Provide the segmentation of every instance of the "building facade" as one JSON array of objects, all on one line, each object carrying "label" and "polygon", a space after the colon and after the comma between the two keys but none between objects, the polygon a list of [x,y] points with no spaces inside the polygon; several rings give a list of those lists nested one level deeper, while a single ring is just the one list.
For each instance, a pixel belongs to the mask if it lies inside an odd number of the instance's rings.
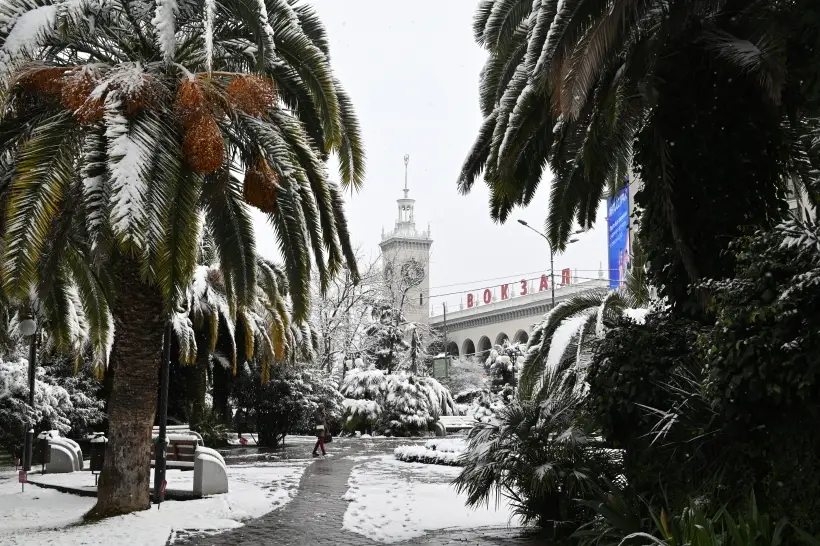
[{"label": "building facade", "polygon": [[[550,290],[535,291],[482,305],[435,315],[430,320],[430,325],[446,336],[446,352],[449,356],[462,357],[476,356],[483,359],[494,345],[501,345],[507,340],[514,343],[528,343],[536,325],[544,320],[545,316],[552,308],[552,295]],[[556,286],[555,297],[556,305],[571,297],[607,289],[610,282],[604,278],[577,283],[567,283]]]},{"label": "building facade", "polygon": [[428,300],[430,279],[430,252],[433,243],[429,227],[426,231],[419,231],[416,227],[414,213],[415,200],[409,198],[408,179],[409,156],[405,156],[405,181],[402,198],[397,200],[398,214],[392,231],[385,233],[383,229],[380,245],[384,270],[396,308],[402,308],[406,321],[429,325],[429,304]]}]

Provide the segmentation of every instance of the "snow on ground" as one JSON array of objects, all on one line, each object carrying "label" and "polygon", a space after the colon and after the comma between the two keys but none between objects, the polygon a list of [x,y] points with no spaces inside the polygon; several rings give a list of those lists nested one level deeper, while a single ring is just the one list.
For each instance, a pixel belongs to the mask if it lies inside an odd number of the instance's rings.
[{"label": "snow on ground", "polygon": [[[243,521],[261,516],[284,505],[296,496],[300,479],[309,461],[297,461],[268,466],[228,466],[230,493],[190,501],[166,501],[159,510],[154,506],[149,510],[109,519],[93,524],[83,524],[81,518],[94,504],[95,498],[82,497],[28,485],[22,494],[15,473],[0,473],[0,545],[13,546],[77,544],[94,545],[127,544],[137,546],[163,546],[169,538],[195,531],[213,533],[242,526]],[[93,476],[88,472],[57,475],[30,475],[31,479],[66,485],[93,486]],[[192,489],[193,472],[168,470],[168,488]]]},{"label": "snow on ground", "polygon": [[421,536],[430,531],[449,529],[505,526],[511,523],[511,513],[506,501],[491,502],[489,507],[482,507],[475,510],[465,507],[465,496],[457,494],[449,483],[459,474],[460,468],[400,462],[388,456],[358,466],[353,469],[348,483],[349,489],[344,498],[351,502],[344,516],[343,528],[383,543],[397,542]]},{"label": "snow on ground", "polygon": [[[257,442],[258,436],[255,434],[247,433],[243,434],[241,440],[237,433],[230,433],[228,436],[228,445],[235,446],[244,446],[253,447],[257,446]],[[311,443],[316,441],[316,436],[289,435],[285,437],[285,444],[287,445],[295,443]]]},{"label": "snow on ground", "polygon": [[425,448],[442,452],[460,453],[466,450],[466,438],[439,438],[435,439],[429,440],[425,443]]}]

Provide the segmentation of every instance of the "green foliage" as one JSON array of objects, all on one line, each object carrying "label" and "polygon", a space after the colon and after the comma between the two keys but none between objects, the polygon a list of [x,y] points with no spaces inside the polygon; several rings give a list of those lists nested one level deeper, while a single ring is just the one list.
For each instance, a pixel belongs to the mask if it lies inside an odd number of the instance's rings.
[{"label": "green foliage", "polygon": [[820,227],[791,221],[770,232],[762,232],[735,240],[730,248],[738,265],[735,278],[703,283],[702,288],[712,295],[712,309],[716,317],[714,325],[701,336],[699,345],[705,356],[707,376],[704,383],[709,404],[720,409],[722,417],[737,431],[738,440],[745,443],[744,458],[753,469],[760,500],[771,513],[787,515],[800,525],[814,532],[820,531],[820,500],[817,443],[820,439],[816,432],[820,418],[818,371],[820,367],[820,340],[816,310],[820,301]]},{"label": "green foliage", "polygon": [[[665,174],[696,191],[711,191],[719,202],[728,199],[718,177],[688,177],[686,169],[702,170],[713,164],[708,157],[736,147],[743,154],[724,153],[725,165],[747,156],[751,163],[729,173],[726,188],[749,182],[749,195],[757,193],[757,185],[774,181],[754,171],[755,163],[781,161],[781,174],[805,172],[805,143],[767,154],[781,145],[786,135],[803,141],[808,133],[797,115],[816,103],[818,54],[815,5],[809,0],[776,3],[766,0],[715,2],[648,0],[639,3],[590,0],[535,0],[495,0],[480,3],[474,22],[475,41],[489,53],[480,80],[480,106],[484,120],[457,179],[460,192],[467,193],[481,175],[490,189],[490,213],[495,220],[506,221],[514,207],[529,205],[548,167],[552,175],[547,233],[556,248],[563,248],[575,225],[591,226],[604,192],[621,186],[630,169],[644,164],[633,152],[636,135],[641,146],[652,148],[643,155],[665,159],[669,145],[678,146],[678,133],[704,135],[705,156],[689,155],[685,161],[671,161]],[[663,221],[667,229],[684,231],[693,224],[687,195],[668,195]],[[680,100],[681,125],[668,125],[662,135],[648,119],[671,101]],[[696,262],[687,255],[710,249],[694,233],[690,240],[678,237],[676,260],[687,262],[689,270]],[[726,103],[726,115],[701,99],[713,93],[722,100],[725,89],[735,92],[736,103]],[[701,48],[695,63],[703,61],[703,74],[688,61],[692,43]],[[713,127],[703,126],[702,120],[688,115],[693,108],[704,118],[714,115]],[[653,172],[642,180],[652,186],[662,178]],[[766,118],[774,122],[774,132],[756,122]],[[746,134],[734,130],[745,123],[751,126]],[[706,260],[720,260],[719,254],[711,254]],[[749,214],[756,214],[757,205],[753,202]],[[680,241],[697,248],[686,249]],[[712,72],[724,81],[715,82]]]},{"label": "green foliage", "polygon": [[707,282],[702,285],[713,297],[712,308],[716,315],[714,327],[701,339],[709,372],[708,386],[716,404],[722,404],[733,417],[754,420],[764,419],[774,411],[804,410],[807,405],[815,405],[820,394],[820,320],[816,311],[820,306],[820,258],[817,245],[820,229],[791,222],[776,230],[741,238],[731,244],[731,250],[737,262],[737,274],[733,279]]},{"label": "green foliage", "polygon": [[[562,328],[573,328],[569,337],[571,341],[561,348],[563,354],[556,356],[561,369],[582,371],[580,365],[587,359],[592,346],[592,342],[598,334],[599,326],[602,331],[621,320],[626,309],[636,307],[636,302],[632,295],[625,292],[598,289],[575,295],[557,305],[535,328],[528,344],[519,385],[519,396],[523,399],[537,399],[542,396],[541,388],[550,383],[542,381],[544,377],[549,375],[548,360],[553,349],[552,345],[556,332]],[[572,380],[577,381],[580,375],[574,374]]]},{"label": "green foliage", "polygon": [[554,376],[544,392],[549,394],[541,402],[514,400],[497,414],[498,422],[477,424],[469,433],[467,448],[464,453],[464,469],[454,482],[459,491],[467,494],[467,504],[473,506],[489,502],[491,498],[505,496],[511,500],[514,513],[524,522],[535,523],[559,536],[567,536],[591,516],[590,510],[576,500],[593,498],[596,482],[603,478],[613,481],[620,472],[619,456],[616,452],[604,448],[594,436],[594,430],[582,414],[583,396],[559,376]]},{"label": "green foliage", "polygon": [[676,318],[667,312],[649,313],[643,326],[624,320],[596,344],[596,351],[588,369],[587,379],[590,389],[586,409],[605,437],[615,447],[624,449],[626,479],[636,491],[650,499],[658,496],[661,488],[676,502],[681,502],[697,491],[714,487],[710,480],[718,470],[714,456],[724,422],[717,419],[700,384],[703,377],[701,359],[692,350],[704,328],[698,323],[687,319]]},{"label": "green foliage", "polygon": [[750,82],[751,76],[722,66],[718,69],[710,55],[703,47],[682,42],[670,45],[658,67],[657,102],[637,140],[634,170],[644,185],[634,199],[640,208],[639,239],[647,253],[650,283],[678,310],[700,312],[703,298],[697,290],[690,291],[689,284],[702,278],[725,278],[733,273],[734,255],[726,250],[730,241],[746,230],[772,226],[786,211],[779,179],[784,170],[785,146],[778,111],[768,106],[766,100]]},{"label": "green foliage", "polygon": [[325,410],[328,428],[332,431],[338,431],[341,427],[341,396],[323,372],[306,368],[301,365],[282,365],[272,368],[270,381],[261,384],[261,365],[250,361],[242,369],[233,389],[233,396],[237,406],[237,428],[258,433],[258,444],[266,446],[278,446],[288,433],[312,433],[314,429],[312,420],[317,408],[321,407]]},{"label": "green foliage", "polygon": [[666,313],[652,313],[647,316],[645,324],[638,325],[627,319],[622,319],[596,344],[595,357],[590,364],[587,374],[591,394],[587,406],[591,415],[601,427],[603,435],[617,447],[630,446],[651,430],[656,419],[642,407],[668,408],[669,399],[665,385],[675,371],[695,368],[690,350],[697,340],[697,324],[691,321],[675,319]]},{"label": "green foliage", "polygon": [[220,448],[227,447],[228,443],[228,427],[220,420],[218,416],[210,412],[206,412],[203,417],[194,429],[197,432],[202,436],[205,446],[212,448]]},{"label": "green foliage", "polygon": [[673,546],[776,546],[790,544],[819,545],[820,541],[790,522],[785,517],[775,518],[759,510],[755,495],[751,494],[744,499],[743,507],[733,510],[724,507],[712,508],[697,500],[690,500],[672,511],[652,509],[631,489],[621,489],[608,483],[606,490],[599,491],[599,500],[582,502],[596,513],[597,517],[579,529],[573,536],[579,540],[579,546],[642,546],[646,545]]}]

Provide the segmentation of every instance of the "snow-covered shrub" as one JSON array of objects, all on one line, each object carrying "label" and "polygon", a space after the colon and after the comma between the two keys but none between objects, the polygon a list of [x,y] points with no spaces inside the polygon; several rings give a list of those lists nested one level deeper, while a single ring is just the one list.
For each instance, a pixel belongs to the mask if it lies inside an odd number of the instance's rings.
[{"label": "snow-covered shrub", "polygon": [[471,417],[479,422],[486,423],[494,422],[497,414],[510,403],[514,395],[514,389],[509,385],[507,385],[497,392],[493,392],[488,389],[474,389],[462,391],[456,394],[454,398],[456,402],[459,414]]},{"label": "snow-covered shrub", "polygon": [[450,365],[449,372],[449,377],[441,379],[441,383],[446,386],[452,392],[459,392],[469,390],[484,389],[488,387],[488,375],[481,360],[471,357],[465,357],[461,358],[453,358]]},{"label": "snow-covered shrub", "polygon": [[436,420],[433,414],[431,404],[426,388],[415,375],[410,375],[403,373],[388,375],[388,391],[385,401],[385,425],[392,434],[407,434],[426,429],[428,424]]},{"label": "snow-covered shrub", "polygon": [[427,464],[436,464],[450,466],[463,466],[461,456],[467,445],[463,439],[436,439],[427,441],[424,445],[405,445],[397,447],[394,451],[394,457],[399,460],[406,462],[413,462]]},{"label": "snow-covered shrub", "polygon": [[436,419],[441,416],[448,416],[459,415],[458,409],[450,390],[433,377],[426,376],[417,378],[430,403],[431,415]]},{"label": "snow-covered shrub", "polygon": [[21,442],[26,428],[33,427],[37,431],[54,429],[67,436],[78,436],[84,434],[90,427],[104,420],[103,402],[95,397],[95,382],[84,374],[65,376],[59,376],[59,366],[37,367],[35,381],[34,408],[28,406],[28,360],[22,359],[0,361],[0,443],[4,448],[9,449]]},{"label": "snow-covered shrub", "polygon": [[372,366],[366,366],[361,359],[357,359],[354,369],[346,375],[340,391],[344,397],[344,428],[350,432],[359,431],[367,434],[375,428],[382,432],[393,434],[414,434],[425,430],[442,415],[458,415],[458,408],[449,390],[435,379],[404,372],[388,375]]},{"label": "snow-covered shrub", "polygon": [[387,389],[387,379],[383,372],[372,366],[367,367],[362,359],[356,359],[353,369],[345,375],[340,390],[343,397],[343,424],[345,429],[350,432],[356,431],[369,432],[377,424],[382,414],[382,405]]},{"label": "snow-covered shrub", "polygon": [[492,382],[492,386],[496,389],[500,389],[507,385],[514,385],[515,383],[517,374],[520,370],[523,362],[524,351],[521,343],[510,343],[509,340],[505,340],[502,345],[496,345],[491,351],[485,363],[485,365]]},{"label": "snow-covered shrub", "polygon": [[359,430],[362,428],[367,428],[378,422],[382,413],[382,408],[380,404],[374,400],[354,399],[347,398],[343,400],[343,408],[345,419],[345,428],[351,431]]},{"label": "snow-covered shrub", "polygon": [[435,379],[430,377],[422,377],[401,372],[387,376],[387,394],[384,404],[384,425],[387,433],[408,435],[424,431],[442,415],[457,415],[457,408],[450,392]]},{"label": "snow-covered shrub", "polygon": [[345,398],[377,400],[385,394],[387,389],[387,382],[385,374],[374,366],[367,366],[362,359],[356,359],[353,368],[346,374],[341,386],[340,391]]}]

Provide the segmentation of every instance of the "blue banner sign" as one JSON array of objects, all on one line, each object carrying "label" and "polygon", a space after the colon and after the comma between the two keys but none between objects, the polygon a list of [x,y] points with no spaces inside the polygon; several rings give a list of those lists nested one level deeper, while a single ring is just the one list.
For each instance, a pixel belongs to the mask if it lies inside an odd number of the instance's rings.
[{"label": "blue banner sign", "polygon": [[610,288],[617,289],[625,279],[630,259],[629,248],[629,185],[607,199],[608,249]]}]

